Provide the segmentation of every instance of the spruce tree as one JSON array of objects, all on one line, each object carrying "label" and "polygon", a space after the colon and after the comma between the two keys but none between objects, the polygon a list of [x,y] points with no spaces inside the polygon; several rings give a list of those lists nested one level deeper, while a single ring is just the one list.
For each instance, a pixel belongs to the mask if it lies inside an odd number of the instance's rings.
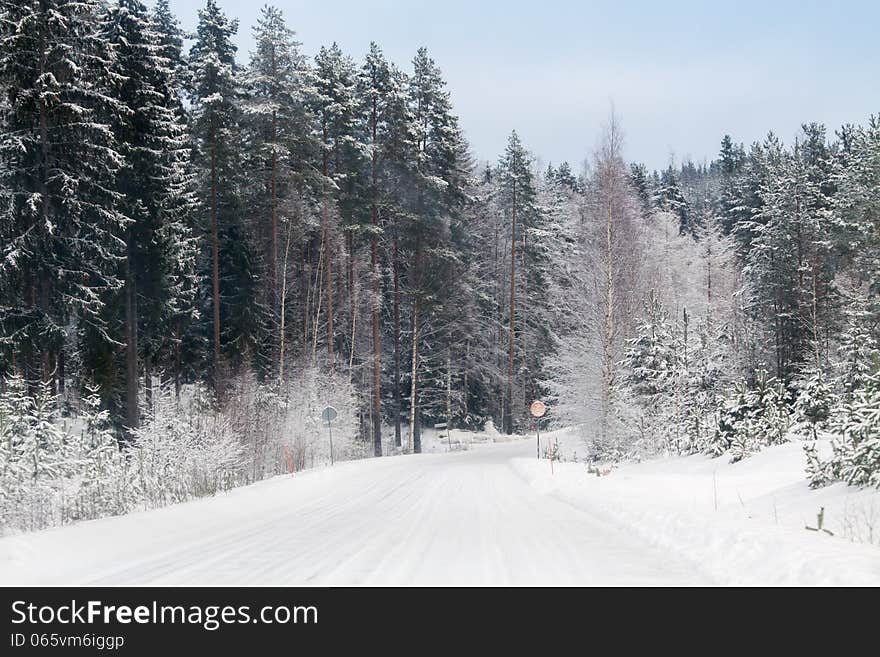
[{"label": "spruce tree", "polygon": [[183,95],[186,88],[188,72],[183,49],[183,41],[185,34],[181,27],[179,22],[170,9],[169,0],[157,0],[151,14],[152,29],[155,33],[158,40],[158,48],[156,54],[164,60],[163,65],[171,70],[171,86],[178,101],[177,105],[179,113],[183,115]]},{"label": "spruce tree", "polygon": [[651,182],[644,164],[634,164],[630,164],[630,180],[640,200],[643,214],[649,217],[654,208],[655,193],[651,186]]},{"label": "spruce tree", "polygon": [[671,165],[661,173],[659,186],[655,189],[652,204],[661,209],[676,215],[679,221],[679,228],[681,233],[689,232],[693,233],[698,222],[683,192],[679,176]]},{"label": "spruce tree", "polygon": [[40,2],[4,2],[0,57],[0,76],[8,101],[3,119],[5,138],[0,145],[0,187],[5,198],[0,228],[0,306],[3,310],[4,352],[20,371],[64,386],[67,335],[70,325],[108,339],[106,322],[101,312],[110,293],[122,286],[117,270],[125,254],[122,236],[127,219],[118,206],[118,195],[114,190],[114,176],[123,163],[108,123],[125,110],[108,95],[111,54],[98,29],[102,3],[92,0],[73,2],[56,0]]}]

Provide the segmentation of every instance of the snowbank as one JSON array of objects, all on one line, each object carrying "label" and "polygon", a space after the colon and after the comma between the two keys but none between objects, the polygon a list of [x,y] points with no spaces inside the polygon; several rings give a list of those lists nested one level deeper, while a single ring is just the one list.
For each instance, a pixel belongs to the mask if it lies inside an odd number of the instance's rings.
[{"label": "snowbank", "polygon": [[[812,491],[805,480],[802,444],[791,443],[770,448],[735,465],[723,456],[715,460],[704,456],[674,457],[624,465],[603,476],[592,475],[582,463],[556,463],[552,475],[549,462],[521,458],[512,460],[513,468],[538,491],[614,520],[650,542],[681,554],[721,583],[744,585],[880,585],[880,491],[856,489],[840,484]],[[580,441],[574,429],[551,432],[546,438],[559,440],[562,453],[571,455]],[[809,531],[804,526],[816,527],[819,509],[824,508],[824,527],[834,534]]]}]

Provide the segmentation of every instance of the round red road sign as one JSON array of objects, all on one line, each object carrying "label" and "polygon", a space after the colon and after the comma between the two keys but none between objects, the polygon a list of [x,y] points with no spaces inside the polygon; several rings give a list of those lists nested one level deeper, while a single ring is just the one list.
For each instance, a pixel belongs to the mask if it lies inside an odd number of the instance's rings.
[{"label": "round red road sign", "polygon": [[534,401],[530,407],[530,412],[533,417],[539,418],[543,416],[546,412],[546,406],[543,402],[539,401]]}]

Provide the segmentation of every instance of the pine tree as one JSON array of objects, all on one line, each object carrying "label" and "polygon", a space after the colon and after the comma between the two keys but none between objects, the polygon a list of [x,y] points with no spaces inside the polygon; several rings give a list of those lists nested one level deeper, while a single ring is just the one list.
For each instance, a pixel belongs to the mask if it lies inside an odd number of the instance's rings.
[{"label": "pine tree", "polygon": [[392,380],[394,439],[396,446],[401,446],[401,289],[402,247],[401,242],[402,222],[412,216],[414,195],[409,191],[420,184],[416,171],[416,138],[412,116],[408,105],[407,88],[408,81],[402,72],[388,62],[376,44],[372,44],[361,71],[358,91],[367,125],[367,142],[369,151],[370,247],[372,273],[373,389],[374,447],[377,451],[382,448],[376,437],[379,427],[375,418],[381,416],[380,319],[381,294],[380,289],[379,241],[383,235],[390,234],[392,279],[392,330],[393,366]]},{"label": "pine tree", "polygon": [[212,282],[211,293],[205,296],[211,312],[213,384],[222,397],[224,374],[224,359],[239,363],[255,357],[265,329],[266,308],[259,303],[258,264],[251,238],[242,221],[239,73],[235,61],[236,46],[231,41],[239,26],[223,14],[214,0],[207,0],[205,8],[200,11],[196,39],[189,57],[192,110],[192,132],[195,144],[194,161],[198,174],[198,198],[207,220],[210,249],[206,278]]},{"label": "pine tree", "polygon": [[[457,267],[455,250],[451,242],[453,225],[458,221],[463,204],[467,162],[457,118],[452,112],[450,99],[442,73],[425,48],[420,48],[413,60],[413,70],[409,86],[409,106],[414,130],[415,196],[411,200],[410,224],[406,230],[411,255],[406,277],[411,299],[410,422],[411,443],[414,451],[421,451],[419,428],[421,414],[418,383],[420,362],[437,361],[440,369],[446,361],[447,385],[450,380],[450,353],[440,339],[435,349],[431,349],[430,335],[423,332],[424,327],[448,327],[452,318],[451,307],[443,301],[454,296],[454,278],[451,273]],[[436,276],[428,276],[427,272],[438,272]]]},{"label": "pine tree", "polygon": [[789,153],[772,134],[765,144],[767,174],[759,191],[763,205],[753,220],[739,224],[737,230],[748,232],[748,247],[745,253],[744,275],[751,285],[751,310],[756,319],[766,327],[768,349],[774,358],[777,377],[789,380],[807,360],[818,355],[822,336],[835,325],[836,293],[834,285],[834,256],[828,234],[834,229],[829,220],[829,193],[822,182],[827,164],[821,153],[823,132],[814,126],[808,129],[808,144],[804,146],[797,143]]},{"label": "pine tree", "polygon": [[[263,266],[264,298],[274,320],[276,335],[280,328],[280,299],[284,252],[280,227],[287,223],[289,229],[307,185],[313,178],[309,165],[317,148],[313,135],[313,118],[308,109],[308,72],[293,31],[286,26],[282,13],[274,7],[265,6],[254,30],[256,49],[252,52],[249,66],[242,78],[248,96],[244,106],[244,124],[247,146],[244,163],[250,175],[245,191],[252,220],[252,230],[259,238]],[[276,358],[280,349],[280,336],[272,340]],[[329,246],[324,255],[329,278]]]},{"label": "pine tree", "polygon": [[644,410],[640,423],[640,434],[649,434],[654,438],[663,438],[670,428],[670,410],[675,411],[675,396],[678,391],[678,359],[675,350],[675,340],[666,312],[652,289],[644,303],[643,321],[637,326],[635,335],[626,341],[626,347],[620,364],[626,373],[626,384],[631,394]]},{"label": "pine tree", "polygon": [[509,305],[507,315],[507,336],[508,340],[505,403],[503,411],[503,430],[508,434],[513,433],[515,424],[519,419],[520,411],[515,414],[514,389],[518,346],[517,341],[517,290],[519,286],[517,276],[518,248],[525,233],[523,226],[526,222],[534,221],[536,193],[530,168],[531,158],[514,130],[510,135],[505,152],[498,165],[498,174],[500,189],[500,196],[499,200],[510,226],[509,231],[510,257],[508,262],[509,278]]},{"label": "pine tree", "polygon": [[[315,65],[311,73],[309,106],[315,117],[318,147],[318,169],[322,178],[317,186],[321,212],[320,232],[309,235],[305,251],[318,251],[323,277],[317,284],[326,321],[326,346],[330,360],[334,361],[341,331],[338,327],[343,301],[340,294],[334,295],[332,282],[334,261],[339,234],[343,232],[346,252],[345,273],[345,293],[348,299],[348,319],[356,329],[359,310],[357,306],[359,268],[356,254],[362,238],[368,238],[372,231],[367,190],[369,174],[365,162],[368,158],[365,145],[367,129],[358,88],[361,78],[354,62],[334,44],[329,48],[322,47],[315,59]],[[348,344],[349,359],[354,364],[356,337],[354,329]],[[317,241],[317,248],[312,248],[311,241]],[[318,338],[315,334],[313,344],[317,344]]]},{"label": "pine tree", "polygon": [[12,374],[5,377],[0,388],[0,508],[4,525],[10,523],[10,519],[20,501],[18,497],[23,491],[23,486],[29,475],[26,465],[20,457],[25,434],[29,429],[29,420],[34,399],[30,394],[26,380],[20,375]]}]

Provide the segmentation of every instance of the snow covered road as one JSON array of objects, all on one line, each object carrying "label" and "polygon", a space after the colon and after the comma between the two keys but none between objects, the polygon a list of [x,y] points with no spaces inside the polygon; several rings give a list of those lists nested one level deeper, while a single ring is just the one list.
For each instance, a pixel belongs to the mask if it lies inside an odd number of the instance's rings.
[{"label": "snow covered road", "polygon": [[212,498],[161,509],[0,539],[0,580],[1,584],[176,585],[220,584],[283,585],[540,585],[668,585],[713,583],[689,562],[643,540],[605,516],[536,489],[515,467],[513,459],[533,457],[534,442],[523,440],[483,446],[464,452],[371,459],[269,480]]}]

